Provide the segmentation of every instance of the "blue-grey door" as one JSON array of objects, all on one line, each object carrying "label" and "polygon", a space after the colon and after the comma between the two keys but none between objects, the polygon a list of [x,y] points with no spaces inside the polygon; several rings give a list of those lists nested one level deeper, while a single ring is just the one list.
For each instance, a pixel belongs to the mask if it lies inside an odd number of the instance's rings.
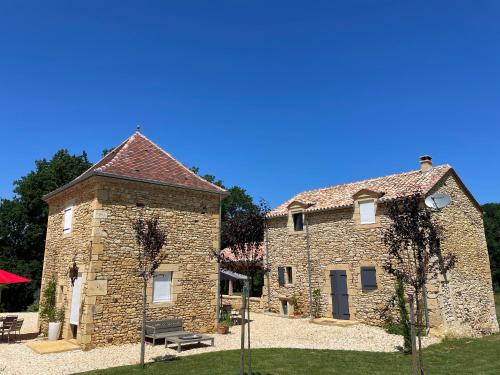
[{"label": "blue-grey door", "polygon": [[333,318],[338,319],[342,319],[346,320],[350,319],[348,299],[347,280],[347,275],[345,270],[331,270],[330,273],[331,288],[332,294],[333,314]]}]

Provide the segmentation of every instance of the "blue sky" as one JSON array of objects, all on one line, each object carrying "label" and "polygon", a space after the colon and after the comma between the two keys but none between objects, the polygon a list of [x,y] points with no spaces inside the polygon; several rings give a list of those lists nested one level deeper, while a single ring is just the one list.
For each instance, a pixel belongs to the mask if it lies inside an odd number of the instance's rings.
[{"label": "blue sky", "polygon": [[0,13],[0,128],[2,136],[0,151],[0,197],[12,197],[12,181],[34,168],[34,160],[50,156],[61,147],[77,154],[86,149],[91,160],[97,161],[103,148],[113,147],[129,136],[140,122],[144,134],[189,166],[193,165],[224,180],[227,185],[242,185],[256,198],[266,198],[273,207],[299,191],[418,168],[418,156],[431,153],[436,164],[451,163],[480,203],[500,200],[500,1],[345,1],[305,2],[234,1],[168,1],[2,2]]}]

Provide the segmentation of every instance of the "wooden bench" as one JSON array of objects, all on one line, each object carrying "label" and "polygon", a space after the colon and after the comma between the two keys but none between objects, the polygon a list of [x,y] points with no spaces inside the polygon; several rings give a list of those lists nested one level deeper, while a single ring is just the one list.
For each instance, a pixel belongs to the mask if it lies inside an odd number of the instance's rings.
[{"label": "wooden bench", "polygon": [[172,319],[168,320],[148,321],[146,323],[146,328],[145,337],[153,339],[153,345],[155,345],[156,339],[165,339],[165,341],[167,337],[174,337],[184,335],[192,334],[192,333],[184,331],[183,326],[183,319]]}]

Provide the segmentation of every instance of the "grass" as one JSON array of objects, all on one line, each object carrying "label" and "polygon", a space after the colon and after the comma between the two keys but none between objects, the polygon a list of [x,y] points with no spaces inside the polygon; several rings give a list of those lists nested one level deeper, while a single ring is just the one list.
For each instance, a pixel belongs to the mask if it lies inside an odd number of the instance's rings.
[{"label": "grass", "polygon": [[[254,349],[252,353],[253,373],[257,375],[274,375],[339,374],[399,374],[411,372],[411,357],[400,353],[382,353],[346,351],[290,349]],[[445,340],[441,343],[429,347],[424,350],[424,366],[427,374],[500,374],[500,333],[478,339]],[[239,373],[239,351],[234,351],[215,352],[182,357],[170,361],[148,364],[144,370],[138,366],[126,366],[88,372],[87,375],[131,375],[135,374],[154,375],[164,374],[203,375],[231,375]],[[500,292],[495,297],[498,319],[500,316]]]},{"label": "grass", "polygon": [[497,320],[499,323],[500,325],[500,292],[497,293],[496,292],[494,296],[495,300],[496,310]]},{"label": "grass", "polygon": [[[410,373],[411,357],[400,353],[381,353],[346,351],[289,349],[257,349],[252,351],[253,368],[254,374],[266,375],[303,374],[360,374],[364,373],[379,374],[393,374]],[[500,370],[500,334],[477,339],[446,340],[441,343],[432,346],[424,350],[424,364],[427,374],[498,374]],[[154,375],[165,374],[181,374],[186,375],[237,374],[239,367],[239,351],[215,352],[183,357],[171,361],[149,364],[144,371],[138,366],[126,366],[90,372],[85,374],[101,375],[136,374]]]}]

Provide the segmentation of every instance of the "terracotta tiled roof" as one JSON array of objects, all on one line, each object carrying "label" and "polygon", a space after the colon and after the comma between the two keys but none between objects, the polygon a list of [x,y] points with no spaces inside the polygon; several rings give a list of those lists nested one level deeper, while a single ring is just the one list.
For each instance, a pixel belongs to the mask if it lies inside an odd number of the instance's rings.
[{"label": "terracotta tiled roof", "polygon": [[345,184],[303,192],[296,195],[292,198],[270,212],[268,216],[276,216],[287,215],[289,204],[295,201],[304,204],[307,208],[303,211],[307,212],[338,208],[350,206],[354,204],[353,195],[364,189],[373,191],[382,195],[380,199],[381,202],[401,197],[417,192],[427,194],[432,188],[448,171],[452,170],[451,166],[447,165],[434,166],[430,171],[423,172],[418,170],[376,178]]},{"label": "terracotta tiled roof", "polygon": [[68,184],[53,192],[48,194],[47,197],[65,189],[70,186],[87,178],[93,175],[100,175],[114,177],[118,177],[147,182],[156,183],[193,189],[221,193],[227,193],[225,190],[207,181],[194,173],[138,131],[114,149],[103,158],[74,180]]}]

